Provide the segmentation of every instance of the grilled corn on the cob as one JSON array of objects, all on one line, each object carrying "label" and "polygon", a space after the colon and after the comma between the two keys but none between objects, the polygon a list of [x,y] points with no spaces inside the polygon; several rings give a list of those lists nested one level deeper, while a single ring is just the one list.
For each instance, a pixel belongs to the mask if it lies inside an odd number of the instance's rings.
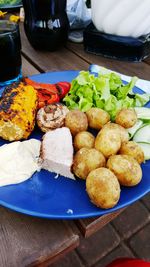
[{"label": "grilled corn on the cob", "polygon": [[18,83],[14,83],[6,88],[2,95],[2,97],[0,100],[0,137],[1,137],[6,140],[13,141],[23,139],[27,139],[28,137],[31,133],[34,128],[35,122],[35,118],[37,106],[37,95],[36,91],[33,87],[29,85],[26,85],[22,82]]}]

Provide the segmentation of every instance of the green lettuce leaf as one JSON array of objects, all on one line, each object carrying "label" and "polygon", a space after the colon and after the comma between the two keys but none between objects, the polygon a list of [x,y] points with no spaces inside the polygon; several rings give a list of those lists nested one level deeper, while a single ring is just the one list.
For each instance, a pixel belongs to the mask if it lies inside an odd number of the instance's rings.
[{"label": "green lettuce leaf", "polygon": [[114,120],[116,115],[117,111],[123,108],[138,107],[144,106],[150,99],[150,94],[137,94],[133,92],[133,89],[137,80],[137,77],[133,77],[129,83],[125,84],[122,82],[121,77],[117,74],[112,72],[110,73],[106,72],[106,71],[98,73],[97,77],[87,71],[81,71],[77,77],[71,82],[71,88],[69,92],[63,100],[66,105],[69,109],[78,109],[85,112],[87,111],[92,107],[97,107],[106,110],[110,115],[112,120]]}]

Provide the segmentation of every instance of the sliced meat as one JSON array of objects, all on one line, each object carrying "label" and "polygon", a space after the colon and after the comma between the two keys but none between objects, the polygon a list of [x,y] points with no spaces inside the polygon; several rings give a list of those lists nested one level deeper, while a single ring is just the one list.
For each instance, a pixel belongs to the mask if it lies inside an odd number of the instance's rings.
[{"label": "sliced meat", "polygon": [[52,131],[48,131],[43,137],[42,145],[41,150],[41,154],[42,168],[47,170],[51,172],[55,172],[57,174],[63,175],[63,176],[74,179],[74,175],[71,172],[71,168],[73,161],[73,149],[72,138],[70,130],[66,127],[61,127],[63,128],[59,128]]}]

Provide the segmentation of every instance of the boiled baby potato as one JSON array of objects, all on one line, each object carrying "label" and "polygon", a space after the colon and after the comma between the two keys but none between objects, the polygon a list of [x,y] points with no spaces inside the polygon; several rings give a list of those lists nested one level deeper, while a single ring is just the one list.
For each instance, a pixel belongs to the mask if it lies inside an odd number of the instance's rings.
[{"label": "boiled baby potato", "polygon": [[100,130],[106,123],[110,121],[110,115],[105,111],[99,108],[94,107],[92,108],[86,112],[86,113],[88,120],[89,127],[93,128],[94,129]]},{"label": "boiled baby potato", "polygon": [[74,110],[69,112],[68,112],[65,118],[65,126],[69,128],[73,136],[74,136],[78,133],[82,131],[86,131],[88,127],[88,122],[87,117],[84,112],[78,110]]},{"label": "boiled baby potato", "polygon": [[110,157],[107,162],[107,166],[117,177],[121,185],[128,186],[134,186],[138,184],[141,181],[142,177],[142,172],[141,168],[139,164],[132,156],[128,155],[114,155]]},{"label": "boiled baby potato", "polygon": [[139,164],[142,164],[140,163],[144,162],[144,153],[140,146],[135,142],[133,141],[129,141],[127,142],[122,144],[120,150],[119,149],[119,154],[122,154],[129,155],[136,159]]},{"label": "boiled baby potato", "polygon": [[98,168],[90,172],[86,180],[86,190],[92,202],[98,207],[105,209],[111,208],[115,206],[119,200],[120,196],[120,186],[117,178],[113,172],[106,168],[101,167],[103,168]]},{"label": "boiled baby potato", "polygon": [[95,142],[95,148],[102,153],[107,158],[112,155],[116,154],[119,150],[121,146],[121,139],[120,134],[117,128],[113,128],[115,127],[111,124],[113,123],[108,123],[106,128],[106,125],[102,128],[96,137]]},{"label": "boiled baby potato", "polygon": [[129,135],[126,129],[120,125],[115,123],[110,123],[112,122],[108,123],[105,125],[104,125],[103,129],[107,130],[106,129],[110,130],[108,129],[112,128],[110,129],[114,129],[118,130],[119,134],[120,134],[121,142],[124,143],[122,142],[127,142],[129,139]]},{"label": "boiled baby potato", "polygon": [[74,174],[78,177],[82,179],[86,179],[87,175],[94,169],[99,168],[97,167],[102,167],[106,165],[106,161],[105,158],[102,153],[93,148],[89,149],[90,148],[80,148],[82,149],[78,150],[74,157],[72,169]]},{"label": "boiled baby potato", "polygon": [[91,133],[86,131],[81,131],[83,132],[80,132],[75,136],[74,141],[74,147],[76,151],[84,147],[89,148],[93,148],[94,146],[95,138]]},{"label": "boiled baby potato", "polygon": [[115,120],[116,123],[124,127],[125,128],[129,128],[133,126],[134,126],[134,125],[137,121],[137,116],[135,110],[130,108],[131,109],[123,108],[125,109],[121,109],[117,114]]}]

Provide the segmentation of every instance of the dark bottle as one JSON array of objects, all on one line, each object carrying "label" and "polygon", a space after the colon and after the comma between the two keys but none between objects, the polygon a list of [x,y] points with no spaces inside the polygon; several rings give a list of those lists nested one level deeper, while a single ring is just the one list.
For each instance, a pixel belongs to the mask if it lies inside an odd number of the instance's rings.
[{"label": "dark bottle", "polygon": [[53,51],[57,49],[67,41],[68,35],[69,24],[68,19],[66,12],[66,0],[23,0],[23,4],[25,12],[25,19],[24,26],[27,37],[32,46],[37,49],[43,49]]}]

